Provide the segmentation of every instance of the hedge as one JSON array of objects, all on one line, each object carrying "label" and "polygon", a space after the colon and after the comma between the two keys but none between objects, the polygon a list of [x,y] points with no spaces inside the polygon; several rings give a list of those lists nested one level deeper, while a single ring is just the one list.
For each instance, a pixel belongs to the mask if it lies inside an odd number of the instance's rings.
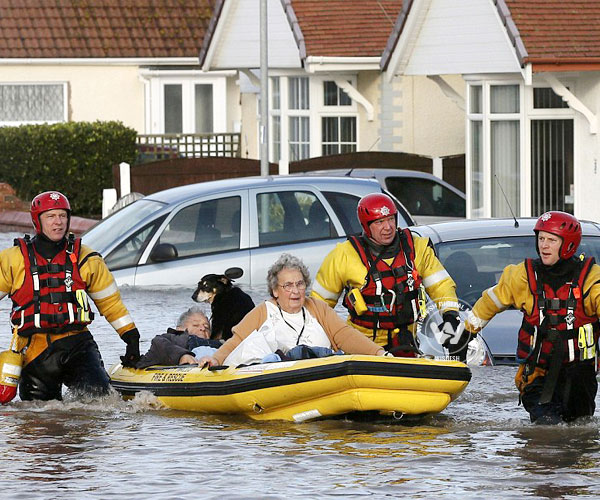
[{"label": "hedge", "polygon": [[136,131],[116,121],[104,122],[72,122],[46,125],[26,125],[15,127],[0,127],[0,181],[9,183],[15,190],[19,198],[28,201],[41,192],[51,190],[61,191],[69,198],[74,215],[89,217],[98,217],[101,213],[103,189],[112,187],[112,166],[124,161],[133,164],[136,158]]}]

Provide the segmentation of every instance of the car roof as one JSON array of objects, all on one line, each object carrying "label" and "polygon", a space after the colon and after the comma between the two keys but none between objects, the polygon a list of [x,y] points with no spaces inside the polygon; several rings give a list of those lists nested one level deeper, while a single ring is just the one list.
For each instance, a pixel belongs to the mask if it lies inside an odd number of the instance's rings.
[{"label": "car roof", "polygon": [[[533,231],[537,218],[533,217],[528,218],[521,217],[517,218],[465,219],[410,227],[411,231],[421,236],[429,237],[434,244],[444,241],[452,241],[479,238],[488,238],[507,237],[529,235],[533,236]],[[600,236],[600,225],[591,221],[580,221],[582,226],[582,234],[588,236]],[[517,228],[514,223],[518,222]]]},{"label": "car roof", "polygon": [[417,178],[433,180],[443,185],[465,199],[466,195],[459,189],[442,179],[430,173],[407,169],[379,168],[342,168],[340,169],[328,169],[318,170],[311,172],[306,172],[303,174],[328,175],[332,175],[359,178],[367,178],[384,179],[387,177],[402,177]]},{"label": "car roof", "polygon": [[172,188],[148,195],[144,199],[157,201],[169,204],[173,202],[184,202],[195,197],[216,192],[225,192],[229,190],[248,189],[256,187],[264,187],[265,183],[272,183],[274,187],[279,186],[290,186],[311,185],[327,191],[328,186],[339,189],[340,183],[346,184],[350,190],[355,189],[376,189],[381,192],[381,186],[376,180],[352,178],[345,181],[335,176],[301,176],[277,175],[264,177],[260,176],[243,177],[196,183]]}]

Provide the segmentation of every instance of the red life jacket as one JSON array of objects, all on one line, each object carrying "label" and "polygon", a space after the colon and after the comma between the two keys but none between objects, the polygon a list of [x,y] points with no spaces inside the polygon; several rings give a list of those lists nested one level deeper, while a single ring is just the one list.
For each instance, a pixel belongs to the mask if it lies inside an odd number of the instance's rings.
[{"label": "red life jacket", "polygon": [[29,237],[16,239],[14,244],[19,245],[24,258],[25,276],[23,284],[11,297],[13,304],[11,315],[11,323],[18,331],[18,335],[27,337],[40,332],[55,334],[82,329],[93,320],[93,314],[90,310],[85,291],[87,286],[81,277],[78,268],[81,240],[70,235],[64,248],[49,262],[37,252]]},{"label": "red life jacket", "polygon": [[[531,314],[525,314],[519,333],[517,352],[518,359],[531,361],[543,368],[547,368],[553,352],[562,353],[562,363],[578,362],[583,359],[582,350],[597,345],[599,334],[599,324],[597,316],[589,316],[585,314],[582,286],[595,260],[591,257],[584,260],[571,281],[564,284],[555,292],[550,286],[542,282],[538,277],[538,261],[526,259],[525,264],[529,286],[534,298],[533,308]],[[585,332],[580,332],[584,328],[588,329],[588,338],[585,342]],[[580,348],[583,333],[584,342]]]},{"label": "red life jacket", "polygon": [[415,257],[414,242],[409,229],[398,230],[400,241],[400,250],[390,265],[380,258],[373,255],[363,237],[350,236],[349,240],[359,255],[363,264],[367,269],[366,282],[360,291],[368,310],[359,316],[355,310],[353,305],[348,296],[349,290],[346,290],[343,303],[348,310],[353,323],[371,329],[384,329],[393,330],[400,327],[405,328],[419,319],[419,289],[422,279],[416,269],[414,261]]}]

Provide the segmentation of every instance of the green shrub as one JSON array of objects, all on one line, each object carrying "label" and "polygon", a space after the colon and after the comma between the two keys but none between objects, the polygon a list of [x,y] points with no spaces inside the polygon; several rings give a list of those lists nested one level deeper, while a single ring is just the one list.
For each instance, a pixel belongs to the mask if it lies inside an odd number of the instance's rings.
[{"label": "green shrub", "polygon": [[49,190],[57,190],[65,194],[69,199],[74,215],[91,217],[101,215],[102,197],[102,189],[113,187],[112,174],[112,166],[123,161],[132,164],[136,158],[136,131],[116,121],[104,122],[73,122],[45,125],[26,125],[15,127],[0,127],[0,181],[9,183],[21,199],[29,201],[38,193]]}]

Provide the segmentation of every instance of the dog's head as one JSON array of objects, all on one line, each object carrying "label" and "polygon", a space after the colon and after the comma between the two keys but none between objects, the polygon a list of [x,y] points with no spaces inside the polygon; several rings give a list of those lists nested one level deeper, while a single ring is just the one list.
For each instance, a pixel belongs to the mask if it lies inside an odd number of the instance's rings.
[{"label": "dog's head", "polygon": [[226,275],[208,274],[203,276],[198,283],[197,287],[192,296],[192,299],[197,302],[205,302],[212,303],[215,296],[225,291],[232,286],[231,281]]}]

